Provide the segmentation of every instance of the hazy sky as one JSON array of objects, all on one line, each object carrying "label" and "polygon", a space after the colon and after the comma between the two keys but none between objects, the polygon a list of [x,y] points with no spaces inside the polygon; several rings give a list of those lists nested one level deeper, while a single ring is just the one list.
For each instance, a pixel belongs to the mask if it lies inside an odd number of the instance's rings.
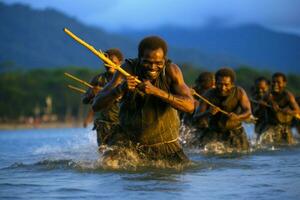
[{"label": "hazy sky", "polygon": [[300,0],[105,0],[14,0],[1,0],[9,4],[17,2],[27,4],[34,8],[43,9],[49,7],[62,11],[70,16],[74,17],[87,24],[99,26],[110,31],[120,30],[126,27],[136,29],[151,28],[166,24],[184,26],[188,27],[195,26],[202,26],[211,22],[231,25],[238,24],[252,23],[259,24],[277,30],[296,33],[300,35]]}]

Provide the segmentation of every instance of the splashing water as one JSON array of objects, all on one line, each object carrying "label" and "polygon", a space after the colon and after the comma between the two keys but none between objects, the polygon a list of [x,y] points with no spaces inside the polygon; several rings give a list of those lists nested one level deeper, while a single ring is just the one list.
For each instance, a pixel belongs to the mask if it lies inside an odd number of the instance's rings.
[{"label": "splashing water", "polygon": [[[113,200],[126,198],[135,199],[213,199],[289,199],[298,199],[300,183],[300,149],[298,145],[287,148],[277,148],[265,150],[257,149],[250,154],[244,155],[229,154],[211,155],[204,153],[202,149],[196,148],[192,149],[186,148],[185,150],[193,162],[187,166],[175,167],[161,161],[143,161],[128,149],[124,149],[119,163],[109,159],[104,162],[104,156],[97,151],[96,132],[84,129],[45,129],[41,130],[30,130],[0,131],[0,199],[109,199]],[[251,142],[255,143],[255,136],[251,128],[246,127],[246,131]],[[103,148],[103,154],[113,149]]]},{"label": "splashing water", "polygon": [[[83,170],[110,170],[137,170],[144,167],[161,168],[171,168],[180,170],[192,164],[190,163],[184,165],[172,166],[167,162],[162,160],[157,160],[157,161],[141,159],[139,155],[132,149],[123,147],[117,151],[110,147],[104,147],[99,153],[96,140],[96,132],[91,130],[81,129],[68,129],[68,134],[72,137],[64,136],[67,138],[56,137],[55,133],[49,133],[49,138],[39,146],[33,147],[30,148],[32,161],[36,161],[32,164],[26,162],[27,157],[24,157],[24,162],[17,162],[11,165],[12,168],[30,165],[41,166],[48,168],[56,168],[64,167]],[[226,147],[220,142],[215,142],[208,144],[202,149],[192,144],[195,140],[195,129],[182,124],[180,128],[180,140],[187,154],[220,155],[225,154],[236,153],[234,149]],[[257,146],[256,135],[253,131],[254,130],[253,125],[246,124],[244,125],[251,147],[250,152],[254,152],[260,149],[272,151],[278,150],[278,148],[273,146]],[[113,156],[104,156],[112,151],[116,151]],[[60,134],[60,132],[65,130],[58,130],[57,134]],[[38,130],[34,130],[35,134],[38,134]]]}]

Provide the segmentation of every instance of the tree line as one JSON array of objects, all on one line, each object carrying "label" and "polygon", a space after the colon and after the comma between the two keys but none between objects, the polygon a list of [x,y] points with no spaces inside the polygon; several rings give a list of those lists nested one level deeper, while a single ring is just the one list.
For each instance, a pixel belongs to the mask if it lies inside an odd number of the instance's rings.
[{"label": "tree line", "polygon": [[[76,117],[82,108],[80,94],[67,88],[68,83],[69,84],[86,89],[84,86],[79,83],[64,76],[64,72],[68,72],[84,80],[89,81],[94,76],[101,71],[88,68],[71,66],[69,67],[49,69],[35,69],[26,71],[18,70],[8,71],[0,73],[0,122],[13,121],[18,121],[19,117],[24,116],[26,117],[34,115],[34,109],[38,106],[42,108],[46,105],[45,100],[48,95],[53,99],[53,112],[57,115],[59,120],[63,120],[67,112],[68,113]],[[261,71],[254,69],[249,66],[241,66],[235,70],[237,74],[237,84],[245,88],[248,93],[256,78],[263,76],[270,78],[273,72],[268,71]],[[187,84],[192,85],[199,74],[204,71],[210,71],[203,68],[199,68],[187,63],[183,63],[180,65]],[[300,95],[300,90],[298,86],[300,85],[300,75],[292,74],[288,74],[288,87],[296,96]]]}]

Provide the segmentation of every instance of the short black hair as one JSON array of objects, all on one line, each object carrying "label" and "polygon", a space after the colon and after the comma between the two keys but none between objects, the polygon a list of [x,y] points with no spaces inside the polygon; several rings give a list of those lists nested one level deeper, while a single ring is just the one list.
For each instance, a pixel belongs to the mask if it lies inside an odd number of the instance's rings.
[{"label": "short black hair", "polygon": [[220,69],[216,72],[215,77],[216,81],[218,78],[219,77],[230,77],[232,82],[235,82],[236,78],[236,74],[233,69],[232,69],[228,67],[224,67]]},{"label": "short black hair", "polygon": [[122,62],[124,58],[122,52],[121,53],[120,49],[116,48],[112,48],[107,50],[106,49],[105,53],[110,56],[115,55],[119,60],[120,61]]},{"label": "short black hair", "polygon": [[256,78],[254,82],[255,85],[262,81],[264,81],[268,84],[266,85],[270,85],[270,81],[265,77],[263,76],[259,76],[261,77]]},{"label": "short black hair", "polygon": [[287,82],[287,80],[286,75],[280,72],[277,72],[273,74],[272,77],[272,81],[274,78],[281,77],[282,77],[283,81],[286,82]]},{"label": "short black hair", "polygon": [[201,72],[195,81],[196,84],[199,85],[204,85],[214,82],[215,79],[214,74],[215,73],[209,72],[202,72],[202,74]]},{"label": "short black hair", "polygon": [[163,39],[157,36],[148,36],[141,40],[138,47],[138,57],[140,58],[142,57],[145,50],[148,49],[152,50],[156,50],[160,48],[163,50],[164,56],[165,58],[167,55],[168,49],[167,44]]}]

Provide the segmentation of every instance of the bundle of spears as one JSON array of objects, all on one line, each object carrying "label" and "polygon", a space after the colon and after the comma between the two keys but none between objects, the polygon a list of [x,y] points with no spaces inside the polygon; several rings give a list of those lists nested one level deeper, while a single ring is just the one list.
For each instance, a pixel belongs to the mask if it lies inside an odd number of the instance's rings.
[{"label": "bundle of spears", "polygon": [[[69,30],[66,28],[64,28],[63,31],[76,41],[88,49],[104,62],[105,65],[115,68],[118,71],[125,76],[129,76],[131,75],[121,68],[121,66],[117,65],[108,58],[101,50],[97,50],[92,46],[87,43],[78,37]],[[66,76],[81,83],[90,88],[94,88],[95,87],[86,82],[68,73],[65,73]],[[81,89],[71,85],[68,85],[69,88],[77,91],[83,93],[85,93],[85,90]],[[141,83],[141,81],[137,79],[135,79],[137,83]]]}]

